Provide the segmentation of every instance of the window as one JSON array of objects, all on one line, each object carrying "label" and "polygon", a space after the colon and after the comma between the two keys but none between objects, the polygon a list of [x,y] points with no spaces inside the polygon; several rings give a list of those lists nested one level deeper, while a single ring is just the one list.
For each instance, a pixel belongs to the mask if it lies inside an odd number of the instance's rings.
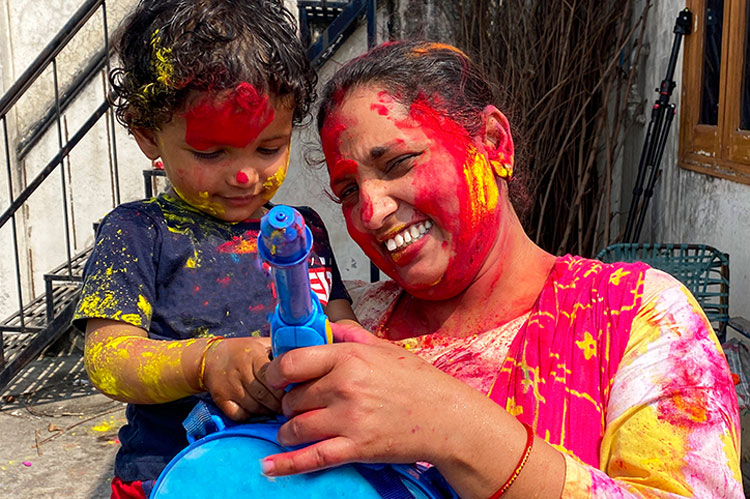
[{"label": "window", "polygon": [[750,0],[687,0],[687,6],[693,14],[693,33],[684,38],[685,45],[681,105],[679,162],[681,167],[741,182],[750,184],[750,39]]}]

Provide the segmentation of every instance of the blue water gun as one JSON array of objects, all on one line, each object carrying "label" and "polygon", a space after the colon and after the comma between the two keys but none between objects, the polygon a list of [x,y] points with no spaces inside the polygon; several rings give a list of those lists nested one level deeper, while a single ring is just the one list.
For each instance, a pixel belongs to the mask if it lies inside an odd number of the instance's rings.
[{"label": "blue water gun", "polygon": [[312,234],[299,211],[289,206],[276,205],[261,219],[261,226],[258,238],[258,253],[271,267],[278,303],[270,320],[272,345],[272,352],[275,357],[294,348],[329,344],[333,342],[330,325],[318,298],[311,289],[308,268],[308,257],[311,251],[313,240]]}]

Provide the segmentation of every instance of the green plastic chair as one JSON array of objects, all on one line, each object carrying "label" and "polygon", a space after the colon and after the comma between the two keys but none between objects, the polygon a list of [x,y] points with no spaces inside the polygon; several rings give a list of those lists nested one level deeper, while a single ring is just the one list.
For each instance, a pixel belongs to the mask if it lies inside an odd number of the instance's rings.
[{"label": "green plastic chair", "polygon": [[640,261],[670,274],[682,282],[693,294],[714,327],[720,340],[725,341],[727,325],[747,336],[750,331],[744,329],[744,319],[732,320],[729,316],[729,255],[707,245],[701,244],[676,244],[621,243],[611,245],[599,252],[595,258],[606,263]]}]

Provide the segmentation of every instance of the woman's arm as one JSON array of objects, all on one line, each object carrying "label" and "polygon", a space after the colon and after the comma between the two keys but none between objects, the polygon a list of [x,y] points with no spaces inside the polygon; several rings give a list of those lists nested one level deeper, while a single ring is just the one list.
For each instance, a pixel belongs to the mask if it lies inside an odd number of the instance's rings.
[{"label": "woman's arm", "polygon": [[[434,464],[463,498],[487,498],[503,485],[516,466],[526,444],[526,430],[513,416],[476,390],[444,373],[399,347],[379,339],[359,329],[333,326],[336,341],[349,341],[324,347],[315,347],[291,351],[274,360],[268,369],[267,380],[278,389],[292,383],[300,383],[283,398],[283,413],[292,419],[280,428],[278,438],[282,444],[291,446],[311,442],[318,442],[300,450],[267,457],[262,464],[265,474],[282,475],[311,471],[350,462],[386,462],[405,463],[427,461]],[[565,464],[562,455],[542,440],[536,438],[527,465],[504,497],[559,497],[564,482]]]},{"label": "woman's arm", "polygon": [[568,457],[568,473],[563,497],[685,497],[744,498],[739,467],[739,418],[734,385],[718,341],[701,308],[686,288],[673,278],[659,271],[649,270],[646,274],[642,304],[633,324],[629,342],[612,386],[606,413],[606,427],[600,453],[603,471],[585,466]]}]

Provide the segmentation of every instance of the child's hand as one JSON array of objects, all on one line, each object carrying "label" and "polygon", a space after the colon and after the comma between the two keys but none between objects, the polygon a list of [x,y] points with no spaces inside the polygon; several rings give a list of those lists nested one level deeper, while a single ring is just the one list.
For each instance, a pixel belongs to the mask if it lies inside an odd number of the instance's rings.
[{"label": "child's hand", "polygon": [[203,380],[217,406],[230,418],[238,421],[247,419],[251,416],[281,412],[281,401],[284,391],[270,388],[265,381],[265,372],[269,362],[270,338],[230,338],[221,341],[207,352]]}]

